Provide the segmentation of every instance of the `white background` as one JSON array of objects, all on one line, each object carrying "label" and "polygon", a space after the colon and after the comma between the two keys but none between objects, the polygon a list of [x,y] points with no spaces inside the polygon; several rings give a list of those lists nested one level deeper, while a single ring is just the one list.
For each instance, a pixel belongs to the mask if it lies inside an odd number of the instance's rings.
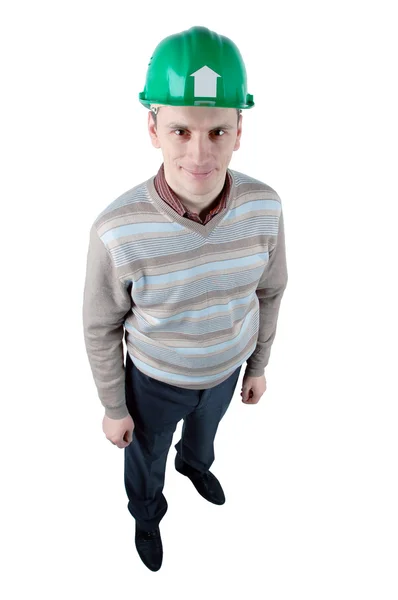
[{"label": "white background", "polygon": [[[397,37],[392,2],[268,2],[240,4],[205,2],[10,2],[2,4],[0,19],[1,81],[1,301],[2,305],[1,446],[1,595],[8,600],[27,598],[55,599],[178,598],[243,598],[275,600],[397,599],[397,505],[397,258]],[[233,155],[230,167],[266,182],[280,194],[284,209],[289,280],[280,311],[277,335],[265,373],[268,389],[256,406],[241,404],[240,393],[244,367],[230,408],[218,428],[213,469],[228,499],[222,508],[204,501],[189,480],[174,471],[174,449],[169,453],[164,492],[170,507],[160,525],[165,555],[162,569],[154,574],[143,565],[134,546],[134,521],[129,513],[123,482],[123,450],[112,445],[102,433],[102,412],[84,346],[81,314],[89,229],[95,217],[115,198],[157,172],[162,152],[152,147],[147,130],[147,110],[138,102],[150,57],[162,38],[200,24],[232,39],[241,50],[256,107],[243,113],[242,147]],[[179,440],[181,421],[172,443]]]}]

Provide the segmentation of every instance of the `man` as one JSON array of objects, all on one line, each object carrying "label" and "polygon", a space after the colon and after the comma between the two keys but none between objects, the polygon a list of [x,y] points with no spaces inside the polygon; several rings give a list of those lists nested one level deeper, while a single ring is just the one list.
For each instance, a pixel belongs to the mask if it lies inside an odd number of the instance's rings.
[{"label": "man", "polygon": [[[124,474],[129,510],[136,522],[135,545],[144,564],[154,572],[161,567],[163,554],[159,524],[168,508],[163,492],[166,462],[176,425],[183,418],[182,436],[176,447],[175,469],[190,479],[199,493],[208,501],[220,505],[226,501],[221,485],[209,469],[214,460],[214,437],[233,395],[243,362],[248,361],[241,392],[243,403],[256,404],[266,389],[264,372],[276,331],[278,313],[287,278],[282,206],[279,196],[269,185],[228,168],[233,152],[239,148],[242,131],[242,109],[254,107],[253,97],[246,92],[246,71],[239,51],[232,41],[201,26],[167,37],[157,46],[149,64],[145,88],[138,98],[148,109],[148,130],[153,146],[162,150],[163,162],[157,175],[125,192],[99,215],[91,228],[83,306],[85,344],[98,393],[105,410],[103,430],[108,440],[124,450]],[[123,352],[124,333],[127,349],[125,366]]]}]

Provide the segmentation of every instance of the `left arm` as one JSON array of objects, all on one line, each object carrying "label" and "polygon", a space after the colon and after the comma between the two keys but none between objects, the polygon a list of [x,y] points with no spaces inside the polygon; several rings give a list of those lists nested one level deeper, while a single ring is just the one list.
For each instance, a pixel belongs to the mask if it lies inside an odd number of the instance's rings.
[{"label": "left arm", "polygon": [[269,259],[259,283],[256,291],[259,301],[259,329],[257,345],[254,351],[247,361],[246,373],[244,377],[260,377],[264,375],[264,370],[268,363],[272,346],[276,333],[277,323],[280,306],[283,294],[287,285],[288,277],[286,258],[284,223],[282,208],[281,209],[278,225],[278,232],[275,243],[269,251]]}]

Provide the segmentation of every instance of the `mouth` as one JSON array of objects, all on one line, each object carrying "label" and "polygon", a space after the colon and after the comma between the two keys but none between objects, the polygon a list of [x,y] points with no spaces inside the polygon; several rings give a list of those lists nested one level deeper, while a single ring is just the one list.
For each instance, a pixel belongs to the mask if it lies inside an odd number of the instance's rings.
[{"label": "mouth", "polygon": [[214,169],[211,170],[207,172],[193,172],[186,169],[184,169],[192,179],[201,180],[206,179],[210,177],[214,170]]}]

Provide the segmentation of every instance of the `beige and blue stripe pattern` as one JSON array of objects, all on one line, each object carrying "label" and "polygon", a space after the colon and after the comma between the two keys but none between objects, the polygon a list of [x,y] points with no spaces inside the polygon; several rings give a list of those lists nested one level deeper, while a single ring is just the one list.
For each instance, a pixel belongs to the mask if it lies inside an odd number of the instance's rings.
[{"label": "beige and blue stripe pattern", "polygon": [[212,387],[227,379],[237,367],[247,361],[246,375],[261,376],[268,361],[275,334],[280,303],[287,283],[287,273],[282,206],[278,194],[265,183],[233,170],[228,170],[233,182],[225,208],[204,225],[179,214],[159,196],[154,185],[154,177],[126,192],[109,205],[95,220],[90,233],[83,311],[86,348],[99,396],[108,416],[119,419],[127,414],[124,399],[124,373],[122,345],[123,327],[128,352],[137,368],[150,377],[181,388],[202,389]]}]

